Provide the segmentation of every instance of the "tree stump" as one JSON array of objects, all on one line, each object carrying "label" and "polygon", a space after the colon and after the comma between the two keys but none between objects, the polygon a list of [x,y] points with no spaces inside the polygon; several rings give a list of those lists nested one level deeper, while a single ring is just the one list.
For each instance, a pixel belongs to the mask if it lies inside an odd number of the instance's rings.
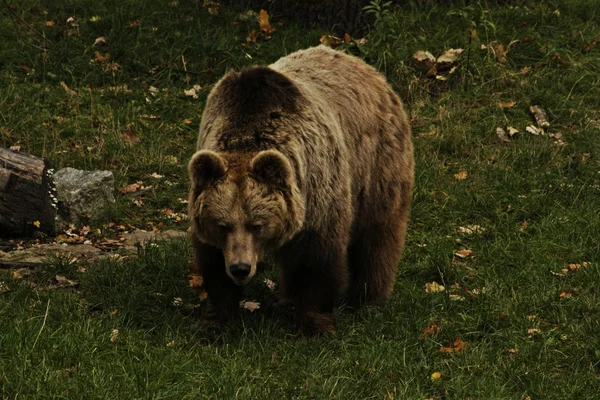
[{"label": "tree stump", "polygon": [[53,236],[56,232],[56,221],[57,209],[56,190],[48,161],[34,156],[6,149],[0,147],[0,236],[30,236],[36,232],[42,232]]}]

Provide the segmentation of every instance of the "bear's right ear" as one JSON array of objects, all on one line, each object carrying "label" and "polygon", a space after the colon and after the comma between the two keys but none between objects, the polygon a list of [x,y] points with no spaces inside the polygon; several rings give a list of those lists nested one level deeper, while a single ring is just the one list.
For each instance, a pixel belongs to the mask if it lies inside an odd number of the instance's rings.
[{"label": "bear's right ear", "polygon": [[188,166],[192,183],[192,187],[194,191],[200,193],[209,185],[215,181],[225,176],[227,169],[225,160],[215,152],[208,150],[201,150],[194,154],[191,159]]}]

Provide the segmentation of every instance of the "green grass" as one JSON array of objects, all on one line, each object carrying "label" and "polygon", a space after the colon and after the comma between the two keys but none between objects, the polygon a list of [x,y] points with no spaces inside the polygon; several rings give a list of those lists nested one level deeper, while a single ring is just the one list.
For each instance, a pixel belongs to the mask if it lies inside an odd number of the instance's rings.
[{"label": "green grass", "polygon": [[[253,313],[245,311],[229,330],[215,331],[198,325],[198,309],[204,306],[188,287],[187,264],[191,251],[186,241],[162,242],[139,249],[138,257],[87,265],[87,272],[63,259],[52,259],[49,267],[23,279],[14,279],[10,271],[0,270],[0,317],[0,394],[5,398],[180,398],[497,399],[594,399],[600,391],[600,161],[600,44],[587,52],[584,46],[600,38],[598,8],[594,1],[516,2],[512,7],[414,6],[383,14],[363,45],[346,47],[385,73],[405,102],[412,119],[417,166],[416,185],[407,245],[390,303],[353,313],[337,310],[337,335],[313,339],[296,338],[292,316],[274,306],[276,296],[263,285],[263,278],[278,279],[276,270],[262,270],[246,298],[261,301],[261,308]],[[188,182],[184,165],[192,154],[204,100],[211,87],[227,69],[269,63],[294,50],[318,44],[327,27],[304,30],[289,20],[278,26],[271,41],[245,42],[256,22],[234,22],[243,7],[223,6],[217,16],[209,14],[200,1],[25,1],[16,3],[13,13],[40,32],[40,36],[18,22],[15,29],[3,3],[0,16],[0,144],[49,158],[54,166],[113,170],[119,186],[142,180],[153,189],[143,193],[141,208],[133,204],[131,195],[118,195],[117,204],[93,227],[102,229],[107,221],[136,226],[187,226],[164,217],[163,207],[183,213]],[[411,55],[420,48],[438,55],[448,48],[465,48],[460,68],[446,81],[428,80],[415,65]],[[554,138],[525,133],[531,104],[541,105],[548,113],[551,133],[561,132],[565,146],[556,145]],[[496,138],[495,127],[512,125],[522,132],[507,144]],[[515,39],[504,64],[497,61],[488,46],[495,41],[506,46]],[[47,290],[57,274],[79,281],[77,288]],[[120,69],[112,71],[93,61],[96,52],[109,53]],[[450,354],[439,351],[459,337],[469,345],[462,353]],[[591,264],[565,276],[557,275],[567,264],[587,261]],[[446,286],[444,293],[426,293],[424,284],[435,281]],[[193,85],[202,86],[197,100],[183,94]],[[441,332],[421,338],[422,331],[434,322]],[[458,229],[477,224],[485,231],[468,235]],[[460,249],[472,249],[474,255],[463,260],[452,255]],[[502,111],[497,104],[516,100],[516,106]],[[468,172],[465,181],[453,178],[462,168]],[[105,46],[92,46],[98,36],[106,37]],[[472,27],[478,33],[469,45],[468,31]],[[117,341],[111,341],[112,329],[119,329]],[[433,372],[442,372],[439,381],[430,379]],[[73,15],[77,28],[65,22]],[[166,178],[149,178],[154,171]],[[129,144],[123,133],[137,139]],[[60,82],[77,93],[70,95]],[[527,75],[518,71],[532,65]]]}]

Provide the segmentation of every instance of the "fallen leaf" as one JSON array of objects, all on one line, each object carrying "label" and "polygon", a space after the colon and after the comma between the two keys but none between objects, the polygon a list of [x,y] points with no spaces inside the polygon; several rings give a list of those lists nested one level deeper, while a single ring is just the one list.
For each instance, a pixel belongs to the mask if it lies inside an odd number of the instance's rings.
[{"label": "fallen leaf", "polygon": [[564,299],[568,299],[573,297],[574,291],[570,289],[565,291],[564,291],[560,293],[559,297]]},{"label": "fallen leaf", "polygon": [[321,44],[332,48],[336,48],[337,47],[343,43],[343,39],[329,34],[325,34],[320,37],[320,42]]},{"label": "fallen leaf", "polygon": [[193,87],[189,89],[184,89],[184,95],[190,97],[191,97],[194,99],[198,99],[199,97],[195,87]]},{"label": "fallen leaf", "polygon": [[182,122],[187,125],[188,125],[192,124],[192,120],[190,119],[186,119]]},{"label": "fallen leaf", "polygon": [[192,288],[197,288],[202,287],[203,283],[203,277],[200,275],[196,274],[193,274],[189,275],[189,286]]},{"label": "fallen leaf", "polygon": [[434,281],[435,282],[427,283],[425,285],[425,289],[426,293],[437,293],[445,291],[445,287],[442,285],[441,285]]},{"label": "fallen leaf", "polygon": [[497,127],[496,129],[496,133],[498,137],[499,138],[504,142],[510,142],[509,137],[508,139],[507,132],[501,127]]},{"label": "fallen leaf", "polygon": [[463,249],[453,253],[458,257],[464,259],[473,255],[473,251],[469,249]]},{"label": "fallen leaf", "polygon": [[14,146],[10,146],[9,149],[16,152],[20,152],[21,150],[21,146],[17,145],[12,145]]},{"label": "fallen leaf", "polygon": [[498,104],[499,108],[504,109],[510,108],[514,107],[517,103],[516,101],[508,101],[510,102],[500,103]]},{"label": "fallen leaf", "polygon": [[45,26],[50,27],[52,27],[56,25],[56,22],[54,21],[46,21]]},{"label": "fallen leaf", "polygon": [[151,178],[160,179],[164,177],[164,175],[161,175],[155,172],[154,172],[149,176],[153,177]]},{"label": "fallen leaf", "polygon": [[478,234],[484,233],[485,229],[478,225],[469,225],[467,226],[458,228],[459,232],[462,233],[469,235],[477,233]]},{"label": "fallen leaf", "polygon": [[106,38],[103,36],[101,36],[96,38],[93,45],[96,46],[102,45],[106,45]]},{"label": "fallen leaf", "polygon": [[464,180],[466,179],[468,175],[466,169],[462,169],[456,174],[454,174],[454,178],[457,180]]},{"label": "fallen leaf", "polygon": [[432,372],[431,379],[432,381],[436,381],[440,379],[441,377],[441,372],[434,372],[433,374]]},{"label": "fallen leaf", "polygon": [[251,312],[253,312],[261,307],[259,302],[244,300],[240,302],[240,307],[248,310]]},{"label": "fallen leaf", "polygon": [[213,1],[204,0],[203,5],[203,7],[207,9],[208,13],[212,15],[218,15],[221,7],[221,4],[217,2]]},{"label": "fallen leaf", "polygon": [[532,67],[531,66],[528,66],[521,68],[519,71],[520,74],[524,75],[531,71]]},{"label": "fallen leaf", "polygon": [[563,65],[567,65],[568,64],[558,53],[554,53],[553,55],[553,59],[557,61],[561,64]]},{"label": "fallen leaf", "polygon": [[183,303],[183,299],[180,297],[175,297],[172,302],[172,305],[178,307],[176,306],[181,306]]},{"label": "fallen leaf", "polygon": [[533,125],[530,125],[526,127],[526,131],[536,136],[544,133],[542,129],[537,127]]},{"label": "fallen leaf", "polygon": [[519,229],[520,232],[524,232],[527,228],[528,227],[528,223],[525,219]]},{"label": "fallen leaf", "polygon": [[126,143],[130,145],[132,145],[138,142],[139,142],[139,137],[138,139],[137,134],[131,125],[132,124],[128,124],[126,131],[122,134],[121,135],[122,140]]},{"label": "fallen leaf", "polygon": [[593,40],[593,41],[589,43],[584,45],[584,52],[590,52],[600,41],[596,40]]},{"label": "fallen leaf", "polygon": [[454,341],[451,346],[442,346],[439,350],[443,353],[462,353],[467,347],[467,343],[463,341],[460,337],[457,337]]},{"label": "fallen leaf", "polygon": [[77,92],[76,92],[68,87],[66,83],[63,80],[62,82],[61,80],[60,85],[69,95],[77,95]]},{"label": "fallen leaf", "polygon": [[168,346],[169,348],[174,346],[175,344],[175,340],[172,340],[166,344],[167,348]]},{"label": "fallen leaf", "polygon": [[350,43],[351,41],[351,36],[347,33],[345,33],[343,39],[346,44]]},{"label": "fallen leaf", "polygon": [[438,57],[436,61],[438,64],[447,63],[452,64],[458,61],[460,54],[465,50],[460,48],[458,49],[451,49],[447,50]]},{"label": "fallen leaf", "polygon": [[133,193],[138,191],[142,185],[143,183],[140,181],[138,181],[138,182],[120,187],[119,190],[122,193]]},{"label": "fallen leaf", "polygon": [[272,291],[275,289],[276,285],[276,283],[269,279],[265,279],[264,281],[267,287]]},{"label": "fallen leaf", "polygon": [[110,342],[112,343],[116,343],[119,339],[119,331],[118,329],[114,329],[111,331],[110,338]]},{"label": "fallen leaf", "polygon": [[426,337],[433,336],[438,334],[441,333],[441,329],[437,323],[431,323],[430,325],[426,327],[420,336],[421,341],[422,340]]},{"label": "fallen leaf", "polygon": [[262,31],[265,35],[270,35],[275,31],[274,27],[270,25],[268,12],[265,10],[261,9],[260,13],[259,14],[259,24]]},{"label": "fallen leaf", "polygon": [[39,220],[35,220],[37,221],[33,221],[33,223],[32,223],[35,227],[40,228],[41,224]]},{"label": "fallen leaf", "polygon": [[537,334],[541,332],[538,328],[531,328],[527,330],[527,332],[529,335],[533,335]]},{"label": "fallen leaf", "polygon": [[511,138],[517,134],[521,133],[520,132],[519,130],[511,126],[508,126],[507,129],[507,131],[509,135]]},{"label": "fallen leaf", "polygon": [[546,128],[550,126],[546,112],[539,106],[535,105],[533,105],[528,108],[530,112],[534,118],[538,126],[542,128]]}]

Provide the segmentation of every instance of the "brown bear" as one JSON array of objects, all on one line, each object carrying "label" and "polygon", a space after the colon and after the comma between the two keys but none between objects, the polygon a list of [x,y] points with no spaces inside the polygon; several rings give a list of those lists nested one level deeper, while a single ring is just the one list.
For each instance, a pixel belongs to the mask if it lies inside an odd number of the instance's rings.
[{"label": "brown bear", "polygon": [[320,46],[291,54],[266,67],[255,67],[225,75],[216,85],[208,97],[202,118],[196,152],[188,163],[191,180],[189,211],[196,262],[203,276],[213,315],[224,323],[238,308],[242,287],[256,274],[258,262],[268,253],[280,268],[283,296],[295,305],[298,329],[308,335],[334,331],[332,312],[337,298],[345,292],[349,303],[355,305],[387,299],[395,279],[396,269],[404,244],[414,173],[413,149],[409,124],[400,99],[379,73],[358,58]]}]

